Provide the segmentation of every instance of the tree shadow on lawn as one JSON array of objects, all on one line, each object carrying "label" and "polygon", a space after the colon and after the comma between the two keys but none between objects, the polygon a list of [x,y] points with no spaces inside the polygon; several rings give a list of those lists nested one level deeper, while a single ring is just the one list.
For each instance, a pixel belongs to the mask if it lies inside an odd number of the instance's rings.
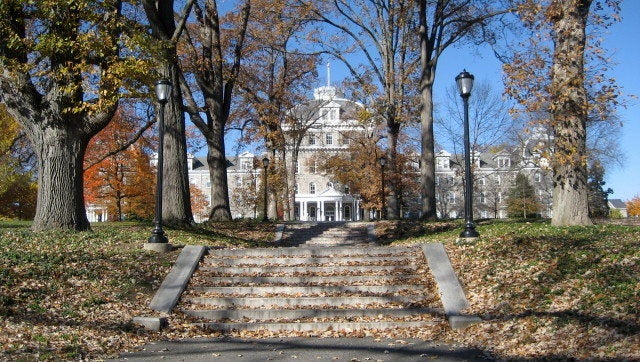
[{"label": "tree shadow on lawn", "polygon": [[192,237],[199,241],[196,244],[220,247],[246,247],[250,248],[261,247],[274,247],[275,231],[276,228],[274,223],[268,223],[249,220],[230,220],[232,221],[210,222],[208,221],[188,227],[180,227],[169,225],[165,226],[165,231],[168,231],[174,235],[169,236],[169,242],[175,245],[179,245],[184,242],[183,238]]},{"label": "tree shadow on lawn", "polygon": [[451,231],[461,227],[461,222],[453,220],[432,221],[410,220],[386,220],[376,222],[377,241],[383,245],[387,245],[400,239],[412,238],[441,233]]},{"label": "tree shadow on lawn", "polygon": [[570,310],[553,312],[533,311],[529,310],[521,313],[503,316],[490,316],[483,319],[486,321],[491,321],[495,322],[506,321],[531,317],[548,317],[555,318],[558,324],[567,324],[574,320],[587,327],[596,325],[615,330],[619,334],[629,336],[640,333],[640,325],[632,321],[627,321],[616,318],[601,316],[596,316]]}]

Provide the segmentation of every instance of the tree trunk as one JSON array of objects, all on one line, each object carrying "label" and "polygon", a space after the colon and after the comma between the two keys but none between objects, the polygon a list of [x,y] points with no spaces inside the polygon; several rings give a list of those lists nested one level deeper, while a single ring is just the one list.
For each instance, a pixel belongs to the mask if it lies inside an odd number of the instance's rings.
[{"label": "tree trunk", "polygon": [[391,121],[388,127],[389,147],[389,152],[388,173],[389,171],[388,184],[384,187],[390,190],[386,195],[386,211],[383,211],[387,218],[393,220],[399,219],[399,196],[400,191],[399,182],[399,176],[397,170],[397,147],[399,128],[401,126],[394,121]]},{"label": "tree trunk", "polygon": [[584,81],[584,53],[586,41],[586,25],[591,1],[578,0],[562,1],[552,1],[547,13],[553,23],[555,49],[554,50],[552,70],[552,82],[550,91],[551,101],[552,124],[554,132],[554,154],[553,167],[554,175],[552,224],[560,226],[577,225],[591,225],[588,213],[588,204],[586,134],[587,102]]},{"label": "tree trunk", "polygon": [[[435,151],[433,123],[432,83],[422,87],[421,96],[421,149],[420,164],[422,215],[422,219],[435,219],[437,214],[436,210],[435,171]],[[423,83],[430,83],[425,81],[423,79]]]},{"label": "tree trunk", "polygon": [[176,47],[171,39],[175,37],[177,30],[174,15],[174,0],[154,2],[156,1],[144,0],[143,5],[154,37],[169,44],[163,50],[159,66],[159,73],[173,84],[171,96],[165,108],[165,129],[164,140],[162,209],[163,221],[168,224],[178,226],[191,226],[194,222],[191,206],[188,173],[184,113],[182,109],[183,100],[180,85],[178,60]]},{"label": "tree trunk", "polygon": [[66,229],[74,229],[80,231],[89,230],[90,228],[84,205],[83,162],[85,152],[89,137],[67,127],[57,126],[39,130],[27,129],[28,135],[34,147],[38,161],[38,188],[36,213],[32,226],[32,230],[39,231],[55,228]]},{"label": "tree trunk", "polygon": [[[287,202],[289,205],[289,220],[291,221],[295,220],[295,208],[296,186],[297,178],[296,171],[296,167],[298,160],[298,153],[299,155],[298,147],[294,147],[291,152],[290,168],[287,173],[288,193]],[[299,210],[301,216],[304,210]]]},{"label": "tree trunk", "polygon": [[164,223],[176,226],[191,226],[194,222],[190,198],[187,158],[187,151],[185,131],[185,120],[182,108],[182,93],[179,87],[178,68],[173,64],[165,64],[162,71],[173,84],[171,97],[165,108],[165,124],[163,170],[163,207],[162,214]]},{"label": "tree trunk", "polygon": [[[267,184],[268,188],[268,196],[267,215],[270,220],[278,220],[278,195],[279,191],[277,185],[275,185],[273,181]],[[268,176],[274,172],[278,172],[280,166],[279,161],[276,156],[277,152],[276,150],[270,150],[270,157],[271,161],[268,170]],[[278,177],[271,177],[271,180],[274,180]]]},{"label": "tree trunk", "polygon": [[421,200],[422,206],[422,219],[435,219],[437,216],[436,199],[435,170],[435,149],[433,125],[433,87],[435,72],[435,62],[432,63],[431,55],[433,51],[432,44],[429,40],[427,23],[426,0],[419,0],[419,35],[421,60],[420,93],[421,142],[420,169]]},{"label": "tree trunk", "polygon": [[211,183],[211,210],[209,218],[210,221],[224,221],[231,220],[230,205],[228,192],[227,165],[225,154],[224,129],[225,122],[218,122],[209,133],[215,141],[208,140],[208,147],[207,162],[209,167]]}]

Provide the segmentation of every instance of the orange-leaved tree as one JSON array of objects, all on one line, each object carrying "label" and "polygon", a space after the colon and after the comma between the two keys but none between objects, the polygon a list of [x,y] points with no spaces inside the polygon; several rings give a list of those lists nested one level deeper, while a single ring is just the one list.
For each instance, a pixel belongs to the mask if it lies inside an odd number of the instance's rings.
[{"label": "orange-leaved tree", "polygon": [[154,201],[155,179],[149,156],[146,152],[150,141],[144,137],[140,137],[136,142],[122,151],[112,154],[114,149],[127,142],[132,129],[136,128],[136,122],[132,117],[128,117],[120,110],[116,114],[110,124],[93,138],[88,147],[85,159],[85,174],[84,181],[86,202],[90,204],[97,204],[106,206],[111,220],[119,221],[127,217],[152,218],[154,210]]},{"label": "orange-leaved tree", "polygon": [[637,217],[640,216],[640,195],[636,195],[631,199],[626,202],[627,211],[629,216]]},{"label": "orange-leaved tree", "polygon": [[195,217],[199,220],[206,219],[210,212],[210,208],[209,203],[205,194],[202,190],[195,185],[191,183],[190,186],[190,198],[192,211]]},{"label": "orange-leaved tree", "polygon": [[[321,165],[321,169],[329,174],[339,183],[350,188],[348,193],[360,195],[362,201],[361,205],[365,210],[365,215],[369,215],[367,210],[381,210],[383,193],[382,188],[382,170],[378,159],[386,153],[377,144],[380,138],[381,126],[375,132],[372,127],[361,132],[346,133],[341,136],[349,140],[349,152],[333,155],[326,155],[325,160]],[[385,197],[388,190],[384,190]]]}]

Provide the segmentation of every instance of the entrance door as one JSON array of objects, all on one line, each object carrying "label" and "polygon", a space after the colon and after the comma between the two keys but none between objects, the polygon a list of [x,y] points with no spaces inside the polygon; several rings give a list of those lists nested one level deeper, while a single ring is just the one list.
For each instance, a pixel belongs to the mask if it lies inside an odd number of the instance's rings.
[{"label": "entrance door", "polygon": [[309,206],[308,210],[309,220],[312,221],[316,221],[317,217],[316,215],[317,211],[316,207],[314,206]]},{"label": "entrance door", "polygon": [[333,203],[325,203],[325,221],[335,221],[335,204]]},{"label": "entrance door", "polygon": [[352,218],[351,213],[351,205],[345,205],[344,208],[344,220],[347,221],[351,221]]}]

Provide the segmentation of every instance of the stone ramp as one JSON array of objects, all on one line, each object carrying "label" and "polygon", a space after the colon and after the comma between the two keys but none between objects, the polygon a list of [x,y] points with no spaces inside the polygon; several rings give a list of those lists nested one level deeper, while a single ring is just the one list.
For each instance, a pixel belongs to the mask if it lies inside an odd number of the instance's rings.
[{"label": "stone ramp", "polygon": [[200,264],[178,306],[182,312],[201,320],[200,325],[206,328],[222,331],[321,332],[330,331],[381,330],[393,328],[423,328],[442,323],[444,315],[435,284],[428,271],[422,250],[417,247],[346,246],[333,247],[307,245],[297,248],[277,248],[222,250],[211,250]]}]

